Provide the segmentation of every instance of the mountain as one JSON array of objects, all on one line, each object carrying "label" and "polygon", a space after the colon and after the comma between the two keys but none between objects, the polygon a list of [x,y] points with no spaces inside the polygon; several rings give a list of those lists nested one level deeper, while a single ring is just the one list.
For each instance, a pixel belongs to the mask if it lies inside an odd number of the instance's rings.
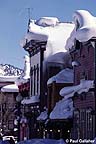
[{"label": "mountain", "polygon": [[7,76],[17,76],[21,75],[24,71],[21,69],[9,64],[0,64],[0,75]]}]

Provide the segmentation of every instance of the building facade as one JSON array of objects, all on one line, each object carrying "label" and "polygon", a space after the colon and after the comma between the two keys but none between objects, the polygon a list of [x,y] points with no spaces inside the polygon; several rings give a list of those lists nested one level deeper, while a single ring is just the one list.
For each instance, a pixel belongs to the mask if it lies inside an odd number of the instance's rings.
[{"label": "building facade", "polygon": [[[78,139],[80,138],[85,139],[89,139],[87,138],[93,139],[95,136],[95,117],[96,117],[93,113],[95,110],[96,101],[95,98],[95,92],[94,87],[88,90],[88,92],[84,91],[83,90],[81,94],[76,93],[73,99],[74,101],[74,105],[75,109],[74,113],[73,128],[72,134],[73,138]],[[70,53],[72,57],[73,61],[78,63],[78,65],[74,65],[74,85],[76,85],[80,84],[80,81],[83,80],[89,80],[94,81],[95,79],[95,64],[94,66],[95,60],[94,54],[95,50],[95,42],[94,40],[90,40],[86,42],[82,42],[76,41],[75,49],[71,50]]]}]

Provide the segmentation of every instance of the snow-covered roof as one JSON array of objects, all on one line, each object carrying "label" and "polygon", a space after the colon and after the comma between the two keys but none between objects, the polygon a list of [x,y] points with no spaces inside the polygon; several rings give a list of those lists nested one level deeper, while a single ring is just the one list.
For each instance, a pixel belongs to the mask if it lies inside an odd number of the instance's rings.
[{"label": "snow-covered roof", "polygon": [[35,95],[37,96],[32,96],[29,98],[23,99],[21,102],[21,104],[25,105],[30,104],[36,103],[40,101],[39,96]]},{"label": "snow-covered roof", "polygon": [[72,67],[72,60],[70,54],[67,52],[58,52],[58,53],[51,55],[43,61],[43,71],[46,71],[47,65],[48,64],[50,64],[51,62],[51,66],[53,62],[55,64],[59,64],[63,66],[64,68],[71,67]]},{"label": "snow-covered roof", "polygon": [[48,111],[46,110],[42,112],[41,112],[39,116],[38,115],[37,120],[46,120],[48,117]]},{"label": "snow-covered roof", "polygon": [[75,39],[76,39],[81,42],[85,42],[89,40],[94,37],[96,37],[96,17],[92,16],[91,13],[87,12],[89,11],[83,10],[77,10],[73,15],[73,20],[75,24],[75,27],[71,33],[71,34],[68,40],[67,39],[66,49],[71,49],[74,44]]},{"label": "snow-covered roof", "polygon": [[19,92],[18,86],[15,84],[9,84],[11,85],[7,85],[1,88],[1,91],[4,92]]},{"label": "snow-covered roof", "polygon": [[0,82],[15,82],[16,80],[19,76],[6,76],[0,75]]},{"label": "snow-covered roof", "polygon": [[56,104],[52,112],[51,112],[49,117],[51,118],[49,119],[63,119],[72,118],[73,114],[73,110],[74,110],[73,106],[73,102],[72,99],[66,99],[66,101],[63,97],[63,99],[56,103]]},{"label": "snow-covered roof", "polygon": [[60,90],[60,95],[64,97],[64,99],[66,99],[74,96],[75,92],[77,92],[79,94],[83,92],[88,92],[89,89],[94,87],[94,82],[91,80],[81,80],[80,84],[75,86],[64,87],[64,88]]},{"label": "snow-covered roof", "polygon": [[[37,20],[31,20],[29,24],[29,31],[26,35],[23,41],[22,46],[23,47],[26,43],[26,39],[27,41],[27,42],[34,39],[38,40],[39,38],[40,42],[43,38],[46,38],[47,42],[46,50],[44,55],[45,58],[48,58],[49,56],[59,52],[64,52],[66,51],[65,46],[67,40],[74,27],[74,24],[70,23],[63,23],[59,22],[59,20],[58,19],[53,17],[54,18],[50,17],[43,17],[36,21]],[[47,39],[48,37],[48,41]]]},{"label": "snow-covered roof", "polygon": [[52,83],[54,81],[57,83],[73,83],[73,75],[74,77],[73,70],[71,69],[68,68],[64,69],[61,71],[56,75],[50,78],[49,79],[47,83],[47,85]]}]

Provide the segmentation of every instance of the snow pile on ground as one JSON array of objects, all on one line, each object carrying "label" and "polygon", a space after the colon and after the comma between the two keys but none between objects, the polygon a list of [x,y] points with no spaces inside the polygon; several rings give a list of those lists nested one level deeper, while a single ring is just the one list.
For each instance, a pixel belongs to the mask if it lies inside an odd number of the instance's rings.
[{"label": "snow pile on ground", "polygon": [[47,85],[52,83],[54,81],[57,83],[73,83],[73,76],[74,78],[73,70],[68,68],[67,68],[65,69],[64,69],[61,71],[56,75],[52,77],[48,80]]},{"label": "snow pile on ground", "polygon": [[64,143],[63,139],[58,140],[52,139],[32,139],[30,140],[22,141],[17,144],[65,144],[65,141]]},{"label": "snow pile on ground", "polygon": [[84,42],[89,40],[94,37],[96,37],[96,17],[92,16],[88,11],[84,10],[78,10],[74,13],[73,18],[75,25],[75,27],[70,36],[68,40],[67,39],[66,49],[71,49],[74,44],[75,39],[76,39],[81,42]]}]

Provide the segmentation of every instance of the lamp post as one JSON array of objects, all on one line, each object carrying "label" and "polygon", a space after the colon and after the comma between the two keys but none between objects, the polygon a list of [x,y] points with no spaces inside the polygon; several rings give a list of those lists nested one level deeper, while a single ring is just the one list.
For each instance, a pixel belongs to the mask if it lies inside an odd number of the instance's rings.
[{"label": "lamp post", "polygon": [[22,97],[20,94],[21,93],[19,93],[16,98],[16,100],[18,104],[17,110],[18,112],[17,111],[18,117],[18,141],[20,141],[20,116],[21,112],[20,109]]}]

